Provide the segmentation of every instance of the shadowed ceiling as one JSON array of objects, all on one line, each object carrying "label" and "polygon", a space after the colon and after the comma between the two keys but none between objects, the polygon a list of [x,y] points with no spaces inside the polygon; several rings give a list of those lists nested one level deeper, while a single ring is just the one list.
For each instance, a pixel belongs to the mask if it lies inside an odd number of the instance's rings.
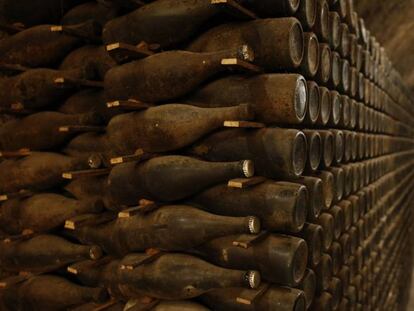
[{"label": "shadowed ceiling", "polygon": [[414,91],[414,0],[355,0],[355,5],[358,12],[365,20],[367,27],[375,36],[382,46],[384,46],[389,57],[403,77],[407,85]]}]

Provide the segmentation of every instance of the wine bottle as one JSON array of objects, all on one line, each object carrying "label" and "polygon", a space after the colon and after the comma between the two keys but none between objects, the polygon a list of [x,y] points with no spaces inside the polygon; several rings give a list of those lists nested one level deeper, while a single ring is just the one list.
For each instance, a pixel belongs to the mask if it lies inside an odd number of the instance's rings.
[{"label": "wine bottle", "polygon": [[334,239],[334,234],[335,226],[334,219],[331,214],[327,213],[322,213],[319,217],[317,222],[323,229],[323,247],[326,252],[330,249],[331,246]]},{"label": "wine bottle", "polygon": [[306,78],[314,78],[318,70],[319,64],[319,42],[317,36],[313,33],[304,33],[304,56],[300,66],[300,70]]},{"label": "wine bottle", "polygon": [[245,159],[249,159],[253,161],[255,165],[255,171],[260,175],[270,177],[293,176],[297,176],[301,175],[305,167],[307,158],[307,145],[306,136],[300,131],[292,129],[270,128],[253,130],[234,129],[217,132],[192,146],[188,152],[193,155],[201,157],[210,161],[232,161]]},{"label": "wine bottle", "polygon": [[[134,267],[134,269],[121,269],[119,273],[120,283],[133,287],[136,291],[155,298],[164,299],[188,299],[196,297],[215,289],[225,288],[242,287],[256,289],[260,284],[260,275],[258,271],[234,270],[226,269],[215,266],[195,257],[182,254],[169,253],[161,256],[152,262]],[[121,259],[121,265],[127,267],[136,262],[142,261],[148,255],[144,254],[131,254]]]},{"label": "wine bottle", "polygon": [[[54,66],[60,62],[69,52],[81,45],[83,41],[80,37],[81,33],[85,35],[96,35],[96,30],[90,22],[82,24],[67,26],[73,34],[79,33],[79,36],[71,35],[61,31],[51,31],[52,25],[41,25],[29,28],[5,39],[0,42],[0,57],[4,63],[18,64],[29,67],[43,67]],[[33,11],[39,11],[38,9]]]},{"label": "wine bottle", "polygon": [[307,124],[315,124],[318,120],[320,116],[321,112],[321,98],[320,89],[316,83],[317,82],[311,81],[307,81],[308,94],[307,98],[308,104],[308,109],[305,120]]},{"label": "wine bottle", "polygon": [[302,61],[304,52],[304,41],[303,32],[300,22],[295,18],[277,18],[273,19],[258,19],[253,21],[242,23],[225,24],[215,27],[201,35],[190,44],[187,49],[194,52],[210,52],[219,51],[225,49],[233,49],[242,45],[246,45],[252,48],[255,58],[255,63],[269,71],[275,71],[288,68],[290,69],[299,67]]},{"label": "wine bottle", "polygon": [[218,185],[204,191],[189,199],[190,203],[195,205],[200,208],[215,214],[221,215],[245,217],[251,215],[255,216],[259,218],[264,229],[271,231],[290,232],[297,232],[301,230],[304,224],[306,218],[307,198],[307,192],[305,187],[299,184],[284,182],[275,182],[269,180],[255,186],[244,189],[231,188],[224,184]]},{"label": "wine bottle", "polygon": [[20,199],[14,199],[6,201],[2,205],[0,213],[0,228],[10,234],[19,234],[25,230],[30,230],[37,233],[50,231],[63,225],[67,219],[81,214],[96,213],[102,211],[103,207],[102,200],[97,197],[92,199],[77,200],[53,193],[40,193],[28,198]]},{"label": "wine bottle", "polygon": [[316,171],[320,165],[322,157],[322,139],[318,131],[310,130],[306,130],[307,129],[303,130],[304,135],[305,134],[308,145],[308,159],[306,165],[306,170],[311,171]]},{"label": "wine bottle", "polygon": [[2,267],[7,270],[16,272],[20,271],[24,271],[36,273],[53,271],[72,262],[88,259],[99,259],[103,253],[98,246],[88,246],[75,244],[57,236],[51,235],[38,235],[26,240],[21,241],[3,242],[0,243],[0,259],[2,263]]},{"label": "wine bottle", "polygon": [[74,94],[66,99],[62,105],[58,109],[58,111],[63,113],[70,114],[78,114],[94,112],[103,120],[105,124],[109,122],[109,120],[118,114],[125,113],[119,109],[115,108],[108,108],[103,90],[89,89],[85,89]]},{"label": "wine bottle", "polygon": [[300,289],[304,292],[305,297],[306,301],[306,311],[311,306],[314,298],[315,298],[316,286],[316,277],[314,272],[310,269],[306,269],[306,271],[301,283],[298,287]]},{"label": "wine bottle", "polygon": [[7,310],[22,310],[29,309],[34,311],[55,310],[61,310],[84,303],[92,301],[99,302],[103,302],[108,299],[108,295],[105,289],[99,288],[93,288],[80,286],[65,279],[57,276],[47,275],[35,276],[22,283],[19,283],[4,289],[2,296],[3,303],[7,308]]},{"label": "wine bottle", "polygon": [[139,199],[146,199],[167,202],[183,199],[195,194],[208,187],[236,178],[253,176],[254,170],[252,161],[246,160],[235,162],[207,162],[198,160],[194,158],[182,156],[163,156],[161,157],[153,158],[143,163],[130,162],[118,165],[112,169],[108,179],[108,194],[114,204],[132,206],[136,205]]},{"label": "wine bottle", "polygon": [[70,157],[55,153],[37,152],[33,152],[29,156],[18,159],[10,159],[0,162],[0,193],[11,193],[19,191],[23,189],[34,190],[45,190],[61,184],[63,182],[62,173],[66,171],[85,169],[89,167],[88,166],[86,159],[79,157]]},{"label": "wine bottle", "polygon": [[[205,294],[201,298],[202,302],[215,311],[241,310],[246,311],[267,311],[276,310],[285,311],[298,310],[302,311],[306,310],[306,302],[304,293],[300,290],[284,287],[272,286],[262,294],[257,295],[257,291],[238,288],[234,288],[215,290]],[[258,299],[251,300],[244,298],[244,296],[249,297],[255,296],[256,294]]]},{"label": "wine bottle", "polygon": [[97,79],[99,80],[103,80],[105,76],[106,72],[117,65],[115,61],[110,57],[106,50],[104,46],[86,45],[73,51],[66,56],[63,60],[59,67],[60,70],[81,69],[85,70],[89,68],[93,69]]},{"label": "wine bottle", "polygon": [[[238,46],[232,49],[215,52],[201,53],[197,53],[185,51],[168,51],[152,55],[142,59],[114,67],[107,72],[104,80],[105,90],[107,101],[135,99],[142,102],[153,103],[171,100],[185,95],[192,91],[203,82],[221,72],[228,70],[226,66],[222,65],[222,59],[227,58],[240,58],[244,60],[252,60],[254,58],[248,46]],[[141,78],[145,75],[145,79]]]},{"label": "wine bottle", "polygon": [[314,26],[316,22],[317,14],[317,7],[316,0],[301,0],[299,3],[299,8],[295,15],[301,22],[303,28],[308,31],[312,29]]},{"label": "wine bottle", "polygon": [[[260,229],[260,222],[258,218],[252,216],[242,217],[233,217],[219,216],[208,213],[189,206],[179,205],[171,205],[162,207],[148,214],[139,214],[125,218],[120,218],[109,223],[98,226],[88,226],[75,228],[75,235],[82,243],[95,244],[100,245],[107,253],[117,255],[125,255],[134,251],[143,251],[149,248],[155,248],[174,251],[182,251],[202,244],[212,239],[232,234],[250,233],[257,234]],[[193,221],[197,218],[197,222]]]},{"label": "wine bottle", "polygon": [[186,101],[191,104],[204,107],[217,107],[238,105],[244,103],[250,103],[255,113],[256,119],[261,122],[270,123],[293,124],[299,124],[304,120],[307,109],[307,86],[303,77],[296,74],[266,74],[251,77],[241,76],[232,76],[225,78],[219,79],[210,83],[190,96]]},{"label": "wine bottle", "polygon": [[56,78],[64,78],[81,79],[90,77],[92,73],[88,70],[87,72],[80,70],[61,71],[50,69],[41,69],[32,69],[11,77],[4,77],[0,78],[0,89],[3,95],[0,99],[0,107],[9,108],[13,104],[18,104],[30,109],[37,108],[41,108],[55,104],[61,100],[72,91],[68,88],[58,87],[54,82]]},{"label": "wine bottle", "polygon": [[326,254],[323,254],[319,263],[319,264],[314,267],[314,271],[316,276],[317,292],[320,293],[323,291],[327,290],[330,284],[332,277],[332,260],[330,256]]},{"label": "wine bottle", "polygon": [[[158,0],[143,6],[125,15],[112,20],[105,25],[103,32],[103,39],[107,44],[115,42],[122,42],[136,45],[144,40],[149,44],[157,44],[163,49],[171,47],[188,40],[195,35],[200,28],[209,20],[226,12],[216,5],[212,5],[210,1],[198,0],[190,2],[179,0]],[[241,0],[241,5],[245,4],[257,11],[260,14],[266,16],[277,16],[284,15],[297,10],[299,4],[295,1],[287,0],[275,2],[273,1],[261,1]]]},{"label": "wine bottle", "polygon": [[294,235],[303,238],[307,242],[308,250],[308,263],[312,266],[318,265],[320,261],[322,256],[323,240],[323,230],[321,226],[316,224],[306,223],[303,229],[300,233]]},{"label": "wine bottle", "polygon": [[235,245],[238,241],[242,241],[254,239],[254,236],[243,235],[229,236],[218,238],[204,244],[191,251],[208,261],[220,266],[233,269],[249,269],[259,271],[263,279],[269,282],[285,286],[297,286],[302,279],[304,275],[307,263],[307,246],[305,241],[299,238],[283,235],[279,235],[273,234],[257,241],[252,241],[251,245],[247,248],[242,247]]},{"label": "wine bottle", "polygon": [[18,120],[12,121],[5,124],[0,128],[0,149],[10,151],[25,148],[32,150],[48,150],[58,148],[67,141],[74,134],[69,132],[63,132],[59,131],[60,126],[75,125],[97,125],[101,122],[98,116],[93,113],[79,114],[69,115],[57,112],[46,111],[33,114]]},{"label": "wine bottle", "polygon": [[72,25],[82,23],[87,21],[92,20],[98,23],[102,27],[108,22],[113,19],[117,17],[121,12],[120,8],[115,5],[111,5],[108,3],[104,4],[98,1],[99,2],[88,2],[80,4],[74,7],[70,10],[62,17],[61,22],[64,25]]},{"label": "wine bottle", "polygon": [[111,120],[107,128],[107,134],[110,142],[120,154],[131,154],[140,148],[148,152],[163,152],[178,149],[186,146],[192,143],[204,135],[217,129],[223,126],[225,120],[247,120],[251,119],[252,115],[248,105],[241,105],[232,107],[214,108],[201,108],[187,105],[177,104],[169,104],[150,108],[144,111],[118,115]]}]

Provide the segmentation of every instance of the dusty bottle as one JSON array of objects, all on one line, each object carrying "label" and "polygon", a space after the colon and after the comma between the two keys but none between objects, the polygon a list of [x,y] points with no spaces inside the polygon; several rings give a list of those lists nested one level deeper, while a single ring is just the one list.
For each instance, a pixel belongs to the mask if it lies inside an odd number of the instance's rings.
[{"label": "dusty bottle", "polygon": [[[294,18],[278,18],[276,19],[260,19],[240,24],[227,24],[221,25],[210,30],[200,36],[188,46],[188,50],[195,52],[208,52],[219,51],[225,49],[234,49],[243,45],[247,45],[253,50],[255,63],[269,71],[273,71],[288,68],[296,68],[300,65],[303,58],[304,50],[304,41],[302,28],[298,20]],[[273,39],[268,41],[269,36]]]},{"label": "dusty bottle", "polygon": [[124,113],[122,110],[115,108],[108,108],[103,90],[90,89],[86,89],[78,92],[67,98],[62,105],[59,106],[58,111],[63,113],[70,114],[79,114],[95,112],[105,123],[108,123],[110,119],[117,115],[117,114]]},{"label": "dusty bottle", "polygon": [[319,97],[320,101],[320,113],[316,122],[316,124],[323,126],[326,126],[330,118],[331,112],[332,114],[332,109],[330,99],[330,94],[329,90],[325,87],[319,87],[319,91],[320,95]]},{"label": "dusty bottle", "polygon": [[317,0],[301,0],[299,4],[299,8],[295,15],[301,22],[302,23],[302,27],[307,30],[311,30],[314,26],[316,22],[317,14]]},{"label": "dusty bottle", "polygon": [[341,120],[342,114],[342,102],[339,93],[335,91],[331,91],[331,97],[330,95],[331,101],[332,111],[331,116],[328,122],[328,125],[332,127],[338,127],[339,124]]},{"label": "dusty bottle", "polygon": [[308,159],[306,167],[309,170],[313,171],[317,170],[320,165],[321,160],[322,156],[322,139],[320,135],[317,131],[309,130],[303,130],[303,132],[306,136],[306,137],[308,144]]},{"label": "dusty bottle", "polygon": [[306,269],[305,275],[302,280],[298,288],[301,289],[304,293],[306,300],[306,309],[310,309],[309,308],[312,304],[314,297],[315,299],[316,285],[316,277],[314,272],[310,269]]},{"label": "dusty bottle", "polygon": [[221,183],[226,182],[230,179],[245,177],[252,177],[254,173],[253,161],[247,160],[235,162],[207,162],[198,160],[194,158],[182,156],[164,156],[151,159],[143,163],[130,162],[118,165],[112,169],[108,179],[108,193],[114,204],[123,205],[136,205],[139,199],[145,198],[158,201],[169,202],[185,198],[195,194],[208,187]]},{"label": "dusty bottle", "polygon": [[326,0],[317,0],[317,12],[316,21],[314,26],[313,29],[320,39],[320,41],[327,42],[329,42],[330,27],[329,18],[329,8],[328,4]]},{"label": "dusty bottle", "polygon": [[61,126],[73,125],[96,125],[100,123],[99,117],[93,113],[68,115],[57,112],[47,111],[49,112],[41,112],[30,115],[24,118],[6,123],[0,129],[0,149],[8,151],[26,148],[33,150],[48,150],[58,148],[67,141],[74,133],[58,131]]},{"label": "dusty bottle", "polygon": [[336,206],[332,206],[328,212],[331,214],[334,220],[334,239],[337,240],[341,237],[340,236],[344,230],[344,217],[343,210],[339,207],[335,205]]},{"label": "dusty bottle", "polygon": [[330,78],[328,84],[332,89],[336,89],[339,86],[341,77],[340,63],[341,61],[339,53],[335,52],[331,52],[331,69]]},{"label": "dusty bottle", "polygon": [[3,268],[10,271],[27,271],[36,273],[39,272],[47,272],[55,270],[72,262],[88,259],[97,259],[101,257],[102,253],[101,249],[97,246],[88,246],[75,244],[57,236],[51,235],[38,235],[26,240],[20,241],[4,242],[0,243],[0,256]]},{"label": "dusty bottle", "polygon": [[18,159],[11,159],[0,162],[0,193],[10,193],[19,191],[23,189],[44,190],[58,185],[63,182],[62,173],[68,171],[86,169],[88,166],[86,159],[79,157],[70,157],[55,153],[37,152],[33,152],[32,154],[26,157]]},{"label": "dusty bottle", "polygon": [[58,2],[51,0],[42,0],[27,2],[23,0],[16,1],[6,0],[1,2],[0,19],[5,21],[8,23],[21,23],[26,26],[32,26],[40,24],[55,23],[59,22],[63,13],[67,11],[74,6],[84,1],[82,0],[65,0]]},{"label": "dusty bottle", "polygon": [[140,148],[147,152],[162,152],[174,150],[187,146],[203,136],[223,126],[225,121],[232,120],[248,120],[252,118],[252,114],[248,105],[241,105],[232,107],[214,108],[201,108],[188,105],[176,104],[170,104],[149,108],[144,111],[118,115],[109,122],[107,129],[108,138],[113,147],[121,154],[131,154]]},{"label": "dusty bottle", "polygon": [[271,177],[290,176],[297,176],[301,175],[305,167],[307,158],[307,147],[306,136],[300,131],[292,129],[270,128],[255,130],[227,130],[214,133],[191,147],[188,152],[193,155],[201,157],[210,161],[232,161],[245,159],[249,159],[253,161],[255,165],[255,170],[258,175]]},{"label": "dusty bottle", "polygon": [[331,75],[332,61],[331,51],[328,44],[324,43],[323,43],[319,45],[319,66],[318,71],[316,75],[316,81],[319,83],[324,85],[327,84]]},{"label": "dusty bottle", "polygon": [[307,109],[307,86],[303,77],[295,74],[266,74],[251,77],[241,76],[233,76],[217,80],[210,83],[192,95],[186,101],[192,104],[205,107],[217,107],[238,105],[244,103],[250,103],[258,121],[268,123],[299,124],[304,120]]},{"label": "dusty bottle", "polygon": [[320,96],[321,96],[319,87],[318,86],[314,81],[307,81],[308,95],[307,99],[308,105],[308,110],[305,119],[307,124],[315,124],[318,120],[320,116],[321,111],[321,107]]},{"label": "dusty bottle", "polygon": [[[122,42],[135,45],[143,41],[152,44],[156,44],[163,48],[170,47],[186,41],[195,35],[200,28],[210,19],[220,15],[224,12],[219,6],[213,5],[208,1],[199,0],[190,2],[177,0],[161,0],[146,5],[128,14],[112,20],[105,25],[103,32],[103,39],[105,43]],[[284,15],[290,12],[294,12],[299,7],[296,1],[287,0],[275,2],[273,1],[259,1],[243,0],[239,2],[243,5],[246,4],[250,7],[256,10],[259,14],[267,16],[275,16]]]},{"label": "dusty bottle", "polygon": [[345,181],[345,174],[343,169],[341,168],[336,167],[332,167],[328,169],[327,170],[333,174],[334,178],[335,188],[334,186],[335,193],[334,202],[339,202],[342,198],[344,193]]},{"label": "dusty bottle", "polygon": [[334,136],[331,131],[325,130],[320,130],[318,131],[322,139],[322,156],[321,167],[326,167],[324,168],[330,167],[333,161],[334,155]]},{"label": "dusty bottle", "polygon": [[[98,244],[108,253],[118,255],[125,255],[134,251],[143,251],[149,248],[154,248],[173,251],[184,250],[200,245],[212,239],[232,234],[249,233],[257,234],[260,229],[260,222],[258,218],[253,216],[241,217],[233,217],[219,216],[208,213],[189,206],[172,205],[162,207],[148,214],[140,214],[125,218],[119,218],[112,222],[98,226],[90,227],[86,226],[75,229],[75,234],[78,239],[84,243],[94,244]],[[193,221],[197,218],[197,222]]]},{"label": "dusty bottle", "polygon": [[332,296],[329,292],[325,291],[323,291],[317,299],[315,299],[313,306],[311,310],[314,311],[329,311],[334,310],[333,307],[333,300]]},{"label": "dusty bottle", "polygon": [[234,269],[247,269],[259,271],[263,279],[276,284],[295,287],[303,278],[307,262],[307,246],[304,240],[294,237],[282,235],[269,235],[265,239],[252,243],[251,247],[245,248],[234,245],[235,242],[253,238],[255,236],[242,235],[228,236],[216,239],[198,247],[190,252],[195,254],[219,266]]},{"label": "dusty bottle", "polygon": [[61,71],[50,69],[45,69],[32,69],[11,77],[4,77],[0,78],[0,89],[4,95],[0,99],[0,107],[9,108],[13,104],[17,104],[22,105],[25,109],[41,108],[55,104],[61,100],[71,92],[71,88],[59,87],[54,82],[56,78],[64,78],[81,79],[90,77],[92,72],[74,69],[69,71]]},{"label": "dusty bottle", "polygon": [[60,70],[68,70],[76,68],[85,70],[91,68],[94,72],[97,80],[103,80],[105,76],[106,72],[117,65],[115,61],[110,57],[106,50],[104,46],[86,45],[73,51],[65,57],[59,67]]},{"label": "dusty bottle", "polygon": [[2,294],[3,304],[10,310],[21,310],[28,309],[36,311],[49,310],[61,310],[84,303],[92,301],[101,303],[108,299],[108,295],[105,289],[101,288],[93,288],[80,286],[65,279],[57,276],[47,275],[35,276],[24,282],[6,288]]},{"label": "dusty bottle", "polygon": [[334,178],[333,174],[327,171],[318,171],[312,174],[313,176],[321,179],[322,181],[323,204],[322,209],[326,210],[330,208],[332,204],[334,197],[335,192],[334,185]]},{"label": "dusty bottle", "polygon": [[273,310],[288,311],[294,310],[301,311],[306,310],[306,302],[304,293],[300,290],[284,287],[272,286],[261,295],[256,296],[259,298],[252,300],[246,300],[247,303],[239,303],[238,298],[243,299],[245,294],[249,298],[255,295],[256,291],[239,288],[233,288],[217,290],[204,294],[201,298],[204,304],[205,304],[213,310],[222,311],[234,310],[253,311],[269,311]]},{"label": "dusty bottle", "polygon": [[[110,158],[119,155],[115,150],[108,140],[108,138],[105,134],[93,132],[89,132],[78,135],[68,142],[62,151],[65,154],[72,156],[76,156],[97,160],[95,169],[103,165],[109,165]],[[90,165],[93,167],[95,165]]]},{"label": "dusty bottle", "polygon": [[317,36],[313,33],[304,33],[304,56],[300,66],[300,70],[306,78],[311,78],[315,77],[319,67],[319,42]]},{"label": "dusty bottle", "polygon": [[[69,35],[60,31],[51,31],[52,25],[40,25],[22,31],[1,41],[0,44],[0,57],[4,63],[18,64],[29,67],[43,67],[54,66],[60,62],[68,53],[82,44],[83,40],[79,36]],[[92,23],[88,22],[83,24],[68,26],[72,33],[97,35]]]},{"label": "dusty bottle", "polygon": [[[236,287],[257,288],[260,284],[260,274],[256,271],[231,270],[222,268],[215,266],[195,257],[182,254],[175,254],[172,253],[163,255],[151,263],[140,265],[131,270],[127,269],[121,269],[119,275],[120,284],[125,284],[132,287],[137,291],[155,298],[164,299],[187,299],[199,296],[215,289]],[[131,254],[121,259],[121,265],[127,266],[141,260],[147,256],[146,254]]]},{"label": "dusty bottle", "polygon": [[72,25],[82,23],[87,21],[92,20],[98,23],[102,27],[109,21],[117,17],[121,10],[116,5],[112,5],[108,3],[103,3],[99,2],[88,2],[80,4],[74,7],[65,14],[62,18],[60,22],[64,25]]},{"label": "dusty bottle", "polygon": [[323,230],[321,226],[316,224],[306,223],[303,229],[300,233],[296,234],[297,236],[303,238],[307,242],[308,250],[308,263],[313,266],[316,266],[320,261],[322,256],[323,240],[324,236],[323,235]]},{"label": "dusty bottle", "polygon": [[[221,72],[228,70],[226,66],[222,65],[222,59],[227,58],[239,58],[245,60],[252,60],[255,58],[247,45],[242,46],[238,46],[230,50],[224,50],[216,52],[197,53],[185,51],[169,51],[155,54],[142,59],[114,67],[107,72],[104,79],[105,91],[107,101],[132,99],[151,103],[171,100],[185,95],[197,88],[203,82]],[[145,79],[141,78],[145,75]]]},{"label": "dusty bottle", "polygon": [[65,190],[78,200],[85,201],[92,201],[96,200],[103,201],[106,208],[110,209],[111,205],[107,204],[105,197],[106,196],[102,197],[102,194],[105,193],[105,189],[107,181],[107,176],[87,176],[75,179],[68,183],[64,187]]},{"label": "dusty bottle", "polygon": [[323,254],[320,261],[318,265],[314,267],[314,271],[316,276],[317,292],[320,293],[323,291],[327,290],[330,284],[332,276],[332,260],[330,256],[326,254]]},{"label": "dusty bottle", "polygon": [[17,199],[9,200],[3,203],[0,213],[0,228],[10,234],[19,234],[24,230],[28,229],[34,232],[45,232],[62,226],[66,220],[80,214],[97,213],[103,210],[103,205],[100,199],[94,199],[76,200],[58,194],[50,193],[41,193],[25,199]]},{"label": "dusty bottle", "polygon": [[300,231],[306,219],[306,212],[307,192],[305,187],[299,184],[283,182],[266,181],[258,185],[244,189],[231,188],[224,184],[218,185],[204,191],[189,199],[190,204],[194,204],[198,207],[212,213],[220,215],[245,217],[250,215],[258,217],[261,221],[262,226],[269,231],[294,232]]},{"label": "dusty bottle", "polygon": [[[157,304],[153,307],[147,310],[151,311],[184,311],[182,310],[191,311],[211,311],[208,308],[200,304],[190,301],[180,300],[182,301],[162,301]],[[131,305],[131,299],[125,306],[126,309],[121,309],[127,311],[132,311],[136,308],[141,308],[146,306],[135,299]]]},{"label": "dusty bottle", "polygon": [[329,12],[329,17],[330,31],[329,42],[332,49],[335,50],[339,47],[340,43],[340,26],[341,20],[339,14],[336,12]]},{"label": "dusty bottle", "polygon": [[335,231],[334,224],[334,220],[331,214],[327,213],[322,213],[319,217],[317,222],[323,229],[323,247],[326,252],[329,250],[332,244],[334,237],[334,229]]}]

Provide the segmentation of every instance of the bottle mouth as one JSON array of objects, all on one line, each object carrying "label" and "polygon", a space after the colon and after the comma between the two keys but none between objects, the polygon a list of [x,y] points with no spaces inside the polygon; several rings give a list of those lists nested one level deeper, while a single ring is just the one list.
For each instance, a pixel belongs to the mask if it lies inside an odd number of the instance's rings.
[{"label": "bottle mouth", "polygon": [[319,216],[322,210],[323,205],[324,207],[323,196],[323,184],[321,179],[319,178],[317,178],[315,184],[313,188],[313,207],[312,205],[314,215],[317,217]]},{"label": "bottle mouth", "polygon": [[322,5],[321,12],[321,16],[320,14],[321,19],[320,21],[321,25],[321,29],[322,37],[325,38],[329,38],[329,33],[330,29],[329,24],[329,7],[327,3],[328,2],[323,2],[324,4]]},{"label": "bottle mouth", "polygon": [[334,155],[334,138],[332,134],[330,133],[327,135],[325,135],[323,143],[323,158],[324,166],[326,167],[330,167],[333,161]]},{"label": "bottle mouth", "polygon": [[343,132],[341,131],[337,131],[335,135],[335,161],[338,163],[342,162],[344,151],[344,141]]},{"label": "bottle mouth", "polygon": [[261,227],[261,223],[259,218],[254,216],[250,216],[247,218],[247,222],[250,235],[251,234],[256,234],[260,233]]},{"label": "bottle mouth", "polygon": [[322,80],[324,83],[328,82],[330,76],[331,70],[331,54],[328,47],[326,46],[325,45],[322,49],[321,54],[321,60],[320,66],[322,66],[321,71],[321,76]]},{"label": "bottle mouth", "polygon": [[304,309],[309,309],[312,303],[315,296],[316,286],[316,279],[315,275],[313,271],[309,269],[307,269],[306,274],[303,281],[303,285],[302,287],[306,300],[305,298],[306,304],[306,308]]},{"label": "bottle mouth", "polygon": [[337,201],[340,201],[342,198],[344,193],[345,181],[345,175],[342,169],[338,169],[338,171],[336,177],[336,197]]},{"label": "bottle mouth", "polygon": [[328,122],[330,118],[331,110],[332,110],[330,102],[330,95],[328,91],[324,91],[322,94],[321,99],[321,120],[323,125],[326,125]]},{"label": "bottle mouth", "polygon": [[338,125],[340,121],[341,115],[341,101],[338,94],[334,93],[336,94],[332,96],[332,120],[334,124],[334,125]]},{"label": "bottle mouth", "polygon": [[95,260],[100,259],[102,257],[103,253],[102,249],[98,246],[91,246],[89,251],[89,255],[90,259]]},{"label": "bottle mouth", "polygon": [[322,221],[323,221],[323,226],[321,222],[321,226],[323,227],[323,247],[325,251],[329,250],[333,242],[334,238],[333,234],[335,230],[333,217],[329,214],[323,214],[324,217],[326,215]]},{"label": "bottle mouth", "polygon": [[340,81],[340,58],[338,54],[336,53],[332,53],[332,65],[331,63],[332,69],[331,67],[332,73],[332,77],[333,83],[335,87],[339,85]]},{"label": "bottle mouth", "polygon": [[342,66],[342,82],[344,91],[347,91],[349,88],[349,63],[346,61],[345,60]]},{"label": "bottle mouth", "polygon": [[293,68],[297,68],[301,64],[304,54],[304,39],[303,30],[301,24],[296,20],[295,20],[290,30],[289,37],[289,44],[290,56]]},{"label": "bottle mouth", "polygon": [[242,163],[242,169],[243,173],[246,178],[249,178],[254,176],[254,164],[252,160],[244,160]]},{"label": "bottle mouth", "polygon": [[309,160],[310,166],[313,171],[317,170],[320,164],[322,156],[322,140],[320,134],[317,132],[313,132],[309,142]]},{"label": "bottle mouth", "polygon": [[316,123],[319,117],[321,110],[319,95],[319,89],[316,85],[312,85],[308,84],[308,96],[309,96],[308,100],[308,104],[309,118],[312,124]]},{"label": "bottle mouth", "polygon": [[300,0],[289,0],[288,3],[290,11],[292,15],[296,13],[298,11],[300,4]]},{"label": "bottle mouth", "polygon": [[311,28],[315,25],[317,16],[317,10],[316,1],[314,0],[301,0],[305,2],[306,17],[308,22],[308,26]]},{"label": "bottle mouth", "polygon": [[344,221],[344,214],[342,210],[343,209],[338,209],[336,213],[334,218],[335,224],[335,230],[334,235],[335,233],[335,239],[338,239],[342,233]]},{"label": "bottle mouth", "polygon": [[252,289],[256,289],[260,286],[261,282],[261,277],[259,272],[257,271],[248,271],[245,275],[245,281],[247,286]]},{"label": "bottle mouth", "polygon": [[303,172],[305,168],[307,159],[307,144],[306,137],[303,132],[298,132],[295,137],[293,143],[292,157],[293,161],[293,172],[295,176],[300,176]]},{"label": "bottle mouth", "polygon": [[293,311],[302,311],[307,309],[305,294],[302,292],[300,292],[296,298],[294,305]]},{"label": "bottle mouth", "polygon": [[315,76],[318,70],[319,64],[319,43],[316,36],[313,35],[309,37],[309,40],[307,44],[306,57],[306,61],[308,64],[309,73],[311,76]]},{"label": "bottle mouth", "polygon": [[302,230],[304,225],[306,221],[307,213],[307,209],[308,195],[307,188],[304,186],[300,186],[298,190],[296,199],[294,207],[293,220],[293,226],[291,230],[298,232]]},{"label": "bottle mouth", "polygon": [[334,197],[334,187],[335,187],[333,174],[327,172],[325,178],[321,180],[323,180],[323,188],[324,202],[326,209],[329,209],[331,207]]},{"label": "bottle mouth", "polygon": [[296,82],[295,96],[294,101],[296,116],[301,123],[304,119],[306,114],[307,106],[307,87],[305,79],[301,76],[299,76]]},{"label": "bottle mouth", "polygon": [[311,246],[312,250],[311,251],[312,257],[312,261],[314,265],[318,265],[320,262],[322,256],[323,240],[323,230],[321,226],[317,226],[312,238],[312,242]]},{"label": "bottle mouth", "polygon": [[292,279],[295,285],[299,284],[303,278],[304,277],[307,265],[308,252],[308,248],[306,243],[303,239],[299,239],[298,238],[299,242],[295,250],[295,254],[294,254],[292,263],[290,264],[293,266],[292,273]]}]

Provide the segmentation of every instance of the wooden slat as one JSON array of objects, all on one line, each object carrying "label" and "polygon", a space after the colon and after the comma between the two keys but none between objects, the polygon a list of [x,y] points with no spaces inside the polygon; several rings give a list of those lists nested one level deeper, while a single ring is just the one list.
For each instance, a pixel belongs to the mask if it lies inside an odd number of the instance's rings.
[{"label": "wooden slat", "polygon": [[133,155],[128,155],[112,158],[110,159],[110,163],[113,165],[125,163],[126,162],[139,161],[143,158],[144,154],[144,152],[142,149],[138,149]]},{"label": "wooden slat", "polygon": [[236,58],[225,58],[221,60],[221,65],[222,65],[232,70],[240,71],[251,74],[258,74],[263,72],[262,68],[249,62]]},{"label": "wooden slat", "polygon": [[254,290],[250,289],[246,289],[241,292],[239,296],[239,297],[236,298],[236,301],[241,304],[251,305],[267,291],[270,286],[270,284],[266,283],[262,283],[259,287],[258,289]]},{"label": "wooden slat", "polygon": [[125,110],[129,110],[136,111],[146,109],[152,107],[153,107],[153,105],[135,100],[131,99],[127,100],[118,100],[110,102],[107,103],[107,107],[110,108],[119,108]]},{"label": "wooden slat", "polygon": [[65,126],[62,126],[58,128],[59,132],[77,133],[90,132],[101,132],[105,130],[105,127],[99,126],[95,126],[77,125],[69,125]]},{"label": "wooden slat", "polygon": [[78,228],[83,226],[87,226],[91,225],[92,226],[101,224],[109,222],[115,219],[116,215],[113,214],[115,213],[109,212],[105,212],[107,213],[97,214],[92,214],[80,215],[65,221],[65,226],[63,226],[67,229],[74,230]]},{"label": "wooden slat", "polygon": [[227,120],[229,121],[224,121],[223,125],[224,127],[243,128],[262,128],[266,127],[266,125],[262,123],[257,122],[243,121],[235,121]]},{"label": "wooden slat", "polygon": [[109,168],[103,168],[99,169],[94,169],[84,170],[65,172],[61,176],[65,179],[70,179],[70,180],[81,177],[100,176],[109,174],[111,169]]},{"label": "wooden slat", "polygon": [[94,81],[83,79],[78,79],[62,77],[57,77],[54,81],[55,84],[61,87],[72,87],[70,88],[76,87],[80,87],[82,86],[86,87],[103,88],[105,84],[101,81]]},{"label": "wooden slat", "polygon": [[135,60],[144,58],[154,54],[154,52],[150,50],[146,47],[142,45],[140,46],[136,46],[124,43],[119,42],[113,43],[106,46],[106,50],[111,57],[119,63],[123,63],[127,61]]},{"label": "wooden slat", "polygon": [[219,6],[230,14],[243,19],[258,19],[257,15],[253,12],[240,5],[240,4],[233,0],[211,0],[211,4]]},{"label": "wooden slat", "polygon": [[265,177],[257,176],[249,178],[241,178],[233,179],[228,181],[228,187],[234,188],[238,188],[242,189],[254,186],[259,184],[265,181],[266,179]]},{"label": "wooden slat", "polygon": [[233,241],[232,244],[235,246],[243,248],[247,248],[246,249],[259,242],[266,238],[269,234],[268,232],[264,231],[257,235],[245,235],[241,236],[238,240]]}]

